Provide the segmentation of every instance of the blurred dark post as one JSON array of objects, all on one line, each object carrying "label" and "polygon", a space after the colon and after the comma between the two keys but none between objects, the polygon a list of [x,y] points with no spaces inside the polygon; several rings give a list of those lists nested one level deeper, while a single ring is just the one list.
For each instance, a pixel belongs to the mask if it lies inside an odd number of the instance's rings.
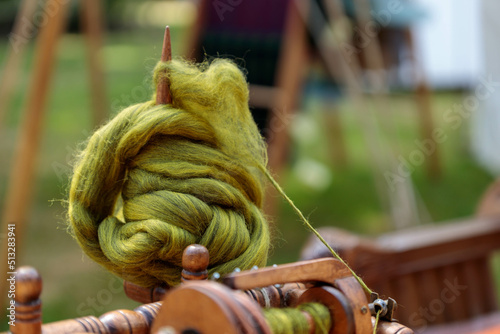
[{"label": "blurred dark post", "polygon": [[[427,84],[423,78],[422,70],[418,64],[411,31],[409,27],[398,27],[402,32],[409,51],[412,63],[414,85],[416,102],[419,115],[421,137],[423,141],[429,140],[433,138],[434,124],[432,116],[431,102],[430,97],[431,93]],[[392,113],[391,107],[386,98],[389,88],[387,80],[386,71],[390,64],[384,62],[384,55],[380,41],[379,29],[376,34],[365,47],[360,49],[363,56],[364,66],[373,73],[367,77],[371,80],[371,85],[375,92],[376,97],[384,110],[391,110]],[[359,31],[369,26],[369,24],[375,22],[371,14],[370,10],[372,10],[369,0],[353,0],[356,19]],[[441,171],[439,159],[439,150],[436,143],[434,150],[430,152],[427,161],[427,169],[429,178],[434,180],[440,177]],[[396,135],[395,126],[391,120],[386,120],[382,118],[386,123],[392,135]]]},{"label": "blurred dark post", "polygon": [[342,122],[340,115],[340,109],[336,106],[324,106],[324,110],[323,110],[325,126],[328,130],[326,134],[327,136],[329,152],[330,156],[335,167],[339,169],[343,169],[347,166],[348,162],[348,157],[346,145],[343,135]]},{"label": "blurred dark post", "polygon": [[81,12],[81,20],[87,45],[87,54],[90,78],[90,87],[93,106],[93,123],[94,127],[98,126],[104,122],[108,116],[108,109],[107,104],[103,65],[99,50],[101,49],[104,29],[104,16],[102,12],[102,0],[80,0]]},{"label": "blurred dark post", "polygon": [[[405,29],[406,36],[411,58],[412,56],[414,82],[416,86],[415,91],[415,95],[418,111],[420,115],[420,127],[421,135],[423,140],[429,139],[433,139],[433,132],[435,128],[432,115],[431,102],[431,92],[429,87],[423,76],[423,70],[415,55],[416,51],[414,47],[413,36],[410,29]],[[441,176],[442,172],[441,164],[439,154],[439,145],[435,142],[435,149],[429,154],[429,158],[427,162],[427,170],[429,178],[433,180],[437,180]]]},{"label": "blurred dark post", "polygon": [[10,45],[0,81],[0,131],[3,126],[3,120],[9,106],[9,102],[16,86],[20,63],[27,45],[27,36],[24,36],[26,27],[23,23],[22,18],[32,18],[37,6],[38,2],[37,0],[23,0],[20,4],[19,8],[11,34],[9,34],[9,39]]}]

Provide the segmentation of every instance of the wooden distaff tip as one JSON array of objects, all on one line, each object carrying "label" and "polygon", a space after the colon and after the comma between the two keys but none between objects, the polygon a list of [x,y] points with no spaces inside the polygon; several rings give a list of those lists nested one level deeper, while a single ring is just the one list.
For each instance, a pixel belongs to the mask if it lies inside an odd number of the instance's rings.
[{"label": "wooden distaff tip", "polygon": [[[157,105],[162,104],[168,104],[172,103],[172,101],[168,79],[164,77],[160,79],[157,87],[156,102]],[[169,26],[166,26],[165,30],[162,50],[161,59],[162,62],[166,62],[172,60],[171,44],[170,31]]]}]

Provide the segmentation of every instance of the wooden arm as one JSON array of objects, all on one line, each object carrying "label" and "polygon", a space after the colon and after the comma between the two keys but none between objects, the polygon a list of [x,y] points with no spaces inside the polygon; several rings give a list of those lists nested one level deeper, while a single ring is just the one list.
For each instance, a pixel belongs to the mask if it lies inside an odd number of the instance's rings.
[{"label": "wooden arm", "polygon": [[320,260],[306,261],[299,264],[295,263],[288,264],[272,267],[262,268],[262,269],[229,274],[223,278],[223,283],[231,288],[236,289],[244,290],[276,284],[299,282],[306,283],[314,281],[328,283],[332,285],[339,279],[351,276],[350,272],[345,265],[335,259],[318,259]]}]

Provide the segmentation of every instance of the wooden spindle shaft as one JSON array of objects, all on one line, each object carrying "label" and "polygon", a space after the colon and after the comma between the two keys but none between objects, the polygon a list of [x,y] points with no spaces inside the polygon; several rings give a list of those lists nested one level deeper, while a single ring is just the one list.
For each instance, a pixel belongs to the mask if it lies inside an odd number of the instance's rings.
[{"label": "wooden spindle shaft", "polygon": [[131,334],[134,333],[143,333],[145,334],[149,332],[149,325],[147,321],[142,314],[129,310],[123,309],[106,313],[102,315],[99,319],[106,329],[108,329],[109,333]]},{"label": "wooden spindle shaft", "polygon": [[[156,99],[156,105],[165,104],[171,104],[172,102],[168,78],[166,77],[166,73],[163,73],[163,75],[160,79],[157,86]],[[165,30],[162,50],[161,61],[164,62],[170,61],[172,58],[170,31],[168,25]]]},{"label": "wooden spindle shaft", "polygon": [[18,333],[33,334],[41,334],[41,303],[40,296],[42,289],[42,280],[39,274],[33,267],[19,267],[14,278],[15,282],[15,295],[14,302],[15,312],[13,322],[10,326],[10,331],[14,334]]},{"label": "wooden spindle shaft", "polygon": [[292,307],[296,306],[299,299],[302,294],[306,288],[304,284],[300,283],[289,283],[278,287],[276,286],[268,286],[266,287],[248,290],[245,291],[246,295],[256,302],[262,307],[268,308],[269,307]]},{"label": "wooden spindle shaft", "polygon": [[42,326],[44,334],[74,333],[108,333],[108,331],[104,325],[97,317],[93,316],[88,316],[79,318],[66,320],[45,324]]},{"label": "wooden spindle shaft", "polygon": [[161,302],[157,302],[140,306],[134,310],[118,310],[106,313],[99,317],[90,316],[74,319],[61,321],[43,325],[43,334],[74,333],[109,333],[126,334],[149,333],[152,324],[161,306]]},{"label": "wooden spindle shaft", "polygon": [[209,254],[207,249],[201,245],[196,244],[188,246],[184,251],[182,259],[182,263],[183,269],[181,274],[182,276],[181,280],[184,281],[190,280],[203,280],[207,279],[208,275],[207,268],[209,264]]},{"label": "wooden spindle shaft", "polygon": [[306,318],[309,325],[309,334],[315,334],[316,332],[316,324],[312,315],[307,312],[303,311],[301,311],[302,313],[305,317]]},{"label": "wooden spindle shaft", "polygon": [[103,11],[103,2],[99,0],[86,0],[80,2],[81,6],[81,22],[87,46],[87,55],[89,71],[90,86],[93,111],[93,123],[94,127],[101,125],[108,117],[108,111],[105,80],[102,57],[100,53],[103,43],[103,33],[105,29],[105,25]]},{"label": "wooden spindle shaft", "polygon": [[[377,328],[377,334],[414,334],[413,330],[399,323],[395,322],[379,321]],[[374,326],[375,323],[375,317],[372,317],[372,322]]]},{"label": "wooden spindle shaft", "polygon": [[[304,284],[300,283],[288,283],[280,287],[272,286],[248,290],[244,291],[248,296],[262,307],[270,306],[271,307],[292,307],[296,305],[299,298],[306,288]],[[157,287],[151,288],[145,288],[126,281],[124,283],[124,290],[127,296],[133,300],[145,304],[157,302],[162,300],[166,293],[170,288]]]},{"label": "wooden spindle shaft", "polygon": [[140,306],[133,310],[137,313],[141,315],[142,315],[148,325],[148,329],[149,328],[151,327],[153,322],[157,315],[162,304],[162,302],[156,302],[152,303],[146,304]]},{"label": "wooden spindle shaft", "polygon": [[[248,296],[262,307],[292,307],[297,305],[297,302],[301,295],[306,289],[305,285],[301,283],[288,283],[280,287],[272,286],[248,290],[244,291]],[[168,290],[162,287],[148,288],[141,287],[129,282],[124,281],[124,289],[127,296],[133,300],[145,304],[157,302],[162,300]]]}]

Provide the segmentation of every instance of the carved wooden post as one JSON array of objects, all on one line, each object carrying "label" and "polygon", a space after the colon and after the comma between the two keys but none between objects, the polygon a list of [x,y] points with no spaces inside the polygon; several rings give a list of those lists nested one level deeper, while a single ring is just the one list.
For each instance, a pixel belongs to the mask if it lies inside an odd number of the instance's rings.
[{"label": "carved wooden post", "polygon": [[39,299],[42,288],[42,280],[37,270],[31,267],[19,267],[15,276],[15,319],[10,326],[10,331],[14,334],[18,333],[29,334],[41,334],[41,300]]}]

